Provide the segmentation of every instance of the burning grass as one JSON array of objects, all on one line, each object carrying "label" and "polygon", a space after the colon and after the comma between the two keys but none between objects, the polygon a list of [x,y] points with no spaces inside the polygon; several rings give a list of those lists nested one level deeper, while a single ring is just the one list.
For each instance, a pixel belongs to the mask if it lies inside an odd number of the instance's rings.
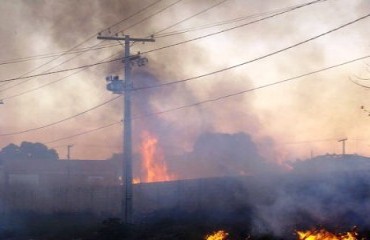
[{"label": "burning grass", "polygon": [[206,236],[205,240],[225,240],[229,234],[223,230],[220,230],[218,231]]},{"label": "burning grass", "polygon": [[297,231],[298,240],[359,240],[358,235],[358,234],[355,230],[343,233],[339,233],[337,234],[327,231],[329,230],[323,229],[312,229],[314,230],[302,231]]}]

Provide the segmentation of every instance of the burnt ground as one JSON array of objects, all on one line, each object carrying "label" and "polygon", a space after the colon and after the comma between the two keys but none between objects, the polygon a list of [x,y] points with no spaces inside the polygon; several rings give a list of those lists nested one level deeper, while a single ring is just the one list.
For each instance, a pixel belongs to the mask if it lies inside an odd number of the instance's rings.
[{"label": "burnt ground", "polygon": [[[230,215],[219,212],[200,212],[186,213],[175,210],[157,212],[140,220],[141,221],[131,225],[125,224],[118,218],[110,218],[100,219],[88,214],[63,214],[45,215],[32,213],[24,214],[15,214],[11,216],[7,216],[7,222],[5,223],[3,215],[0,235],[0,239],[5,240],[75,240],[124,240],[128,239],[133,240],[170,240],[174,239],[183,240],[198,240],[205,239],[205,236],[221,229],[229,233],[228,240],[243,240],[247,239],[264,240],[289,240],[297,239],[293,228],[290,234],[283,236],[278,236],[272,233],[253,233],[251,216],[253,216],[252,209],[240,209],[238,214]],[[370,239],[370,229],[362,229],[359,233],[359,239]],[[340,230],[334,226],[325,226],[332,232],[341,231],[346,227],[342,226]]]},{"label": "burnt ground", "polygon": [[[15,240],[24,240],[28,239],[41,240],[70,240],[74,239],[87,240],[117,240],[122,239],[143,240],[147,239],[153,240],[180,239],[178,240],[204,239],[206,235],[222,229],[229,233],[229,239],[246,239],[251,236],[246,223],[247,219],[238,219],[238,221],[231,221],[227,218],[215,218],[211,219],[204,213],[198,213],[186,214],[178,212],[156,212],[156,221],[151,218],[155,216],[148,216],[144,221],[131,225],[124,224],[119,218],[109,218],[101,220],[87,214],[72,215],[70,214],[48,215],[32,214],[13,216],[12,224],[3,225],[1,230],[0,239]],[[255,236],[252,239],[282,239],[268,234]]]}]

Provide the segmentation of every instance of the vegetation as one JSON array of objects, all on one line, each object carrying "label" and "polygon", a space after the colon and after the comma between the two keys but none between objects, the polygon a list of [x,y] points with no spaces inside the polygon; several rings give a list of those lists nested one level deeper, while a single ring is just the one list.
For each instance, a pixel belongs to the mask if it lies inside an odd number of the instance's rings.
[{"label": "vegetation", "polygon": [[58,154],[57,153],[54,149],[50,149],[45,145],[41,143],[22,142],[19,147],[18,146],[14,144],[10,144],[3,148],[0,152],[0,161],[1,159],[5,160],[10,159],[10,160],[14,159],[19,160],[33,159],[42,160],[58,160],[59,158]]}]

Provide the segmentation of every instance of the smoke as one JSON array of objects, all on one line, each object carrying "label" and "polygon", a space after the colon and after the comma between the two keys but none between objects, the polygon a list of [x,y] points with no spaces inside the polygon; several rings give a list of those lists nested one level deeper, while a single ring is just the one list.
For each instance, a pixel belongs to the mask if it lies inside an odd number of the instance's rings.
[{"label": "smoke", "polygon": [[[233,70],[170,86],[135,92],[133,104],[134,120],[134,146],[137,153],[141,130],[149,130],[158,136],[160,146],[165,153],[169,165],[177,165],[170,159],[195,158],[205,158],[197,148],[200,140],[211,133],[226,139],[226,146],[245,133],[244,145],[252,147],[248,150],[229,157],[240,159],[243,154],[269,162],[281,162],[286,159],[306,157],[311,149],[318,153],[337,151],[330,143],[322,142],[317,144],[293,146],[284,143],[315,139],[334,139],[338,137],[366,138],[366,120],[357,110],[367,93],[348,82],[347,77],[362,69],[361,64],[317,75],[288,84],[178,110],[154,115],[146,115],[216,98],[300,74],[362,55],[368,50],[366,37],[362,32],[367,29],[364,21],[338,32],[305,45]],[[195,76],[213,71],[264,55],[308,38],[351,20],[367,12],[369,4],[359,1],[326,1],[268,20],[204,39],[147,54],[150,63],[143,69],[133,68],[134,86],[154,85]],[[46,2],[42,1],[20,1],[1,4],[1,55],[6,59],[66,50],[107,26],[131,15],[153,1],[105,1],[95,0],[88,3],[81,1]],[[105,75],[118,74],[122,78],[122,64],[118,62],[92,68],[49,86],[22,96],[5,100],[6,104],[0,107],[4,113],[0,120],[1,133],[13,132],[46,124],[80,112],[114,96],[105,89]],[[23,141],[46,142],[96,128],[122,119],[122,101],[118,100],[113,103],[53,127],[24,134],[5,137],[0,140],[2,146],[12,143],[18,144]],[[73,144],[72,157],[83,159],[104,159],[121,150],[121,126],[117,125],[89,134],[59,142],[49,145],[56,148],[62,158],[66,153],[66,145]],[[219,6],[199,16],[167,30],[172,31],[283,8],[304,2],[289,0],[283,2],[269,1],[227,1]],[[183,1],[129,29],[124,32],[136,37],[145,37],[169,26],[211,5],[214,1],[189,1]],[[143,52],[220,30],[227,26],[218,27],[165,38],[157,38],[155,43],[135,44],[132,48],[132,53]],[[117,47],[86,53],[56,68],[61,69],[99,61],[113,54],[122,52],[122,45]],[[5,78],[20,75],[48,61],[44,59],[11,65],[0,66],[0,71]],[[66,73],[37,78],[27,83],[0,93],[2,98],[36,87],[46,82],[66,76]],[[168,5],[170,1],[163,1],[144,12],[112,28],[111,33],[124,30]],[[67,60],[70,56],[62,56],[57,61],[36,71],[38,73]],[[368,153],[362,145],[355,150],[350,141],[348,146],[351,152]],[[93,38],[80,47],[92,46],[100,42]],[[204,175],[216,175],[215,171]],[[102,44],[116,44],[113,42],[106,42]],[[235,168],[240,160],[235,160]]]},{"label": "smoke", "polygon": [[[278,172],[280,167],[270,162],[267,162],[259,153],[257,147],[248,134],[244,133],[228,134],[205,132],[196,140],[192,151],[180,157],[179,162],[182,171],[180,177],[181,178],[197,178],[208,177],[231,176],[238,176],[257,175],[268,172]],[[174,163],[170,163],[172,168],[175,168]]]},{"label": "smoke", "polygon": [[365,229],[369,228],[369,218],[367,212],[369,209],[367,189],[369,186],[369,176],[366,169],[368,169],[368,159],[355,156],[348,156],[344,158],[340,156],[324,156],[303,162],[299,162],[294,165],[295,170],[290,174],[281,178],[269,178],[268,189],[264,198],[260,196],[254,197],[255,211],[255,217],[253,221],[253,229],[257,232],[271,232],[278,235],[289,235],[293,229],[309,229],[316,226],[322,226],[326,228],[334,228],[338,230],[347,230],[355,226],[361,229]]}]

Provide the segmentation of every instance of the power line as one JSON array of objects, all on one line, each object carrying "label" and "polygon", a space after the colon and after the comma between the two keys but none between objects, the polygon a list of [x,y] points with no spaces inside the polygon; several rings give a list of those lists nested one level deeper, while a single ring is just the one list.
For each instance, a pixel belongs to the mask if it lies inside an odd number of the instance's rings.
[{"label": "power line", "polygon": [[231,24],[247,20],[248,19],[255,18],[284,11],[291,9],[297,6],[299,6],[302,4],[297,4],[299,5],[296,5],[279,9],[269,11],[245,16],[217,22],[215,23],[211,23],[195,27],[193,27],[182,29],[176,31],[168,32],[160,34],[154,34],[155,38],[163,38],[195,31],[211,28],[229,24]]},{"label": "power line", "polygon": [[[91,148],[109,148],[116,149],[121,147],[122,146],[112,145],[106,145],[90,144],[73,144],[74,147],[78,147]],[[64,148],[68,146],[68,144],[64,144],[62,145],[58,145],[50,147],[54,149],[58,148],[62,148],[62,147]]]},{"label": "power line", "polygon": [[304,144],[310,143],[323,142],[338,141],[338,139],[319,139],[315,140],[310,140],[300,141],[290,142],[286,142],[283,144],[289,145]]},{"label": "power line", "polygon": [[[20,82],[0,91],[1,92],[20,85],[32,80],[35,77],[47,75],[64,72],[63,70],[54,71],[52,72],[47,72],[65,63],[70,61],[76,57],[81,55],[85,52],[82,52],[76,56],[72,57],[61,63],[53,67],[48,69],[42,73],[40,74],[36,74],[31,77],[27,76],[24,76],[18,79],[27,79],[27,80]],[[61,78],[52,82],[52,83],[45,84],[36,88],[19,93],[8,97],[4,97],[3,99],[8,99],[16,97],[18,97],[27,93],[40,89],[44,87],[60,81],[64,79],[77,73],[82,72],[80,71],[76,71],[76,72],[69,75]],[[71,68],[70,71],[75,70],[87,68],[102,64],[102,62],[105,62],[105,63],[120,60],[120,58],[118,59],[108,60],[104,60],[101,62],[98,62],[98,64],[94,64],[86,65],[81,67]],[[182,1],[183,0],[179,0],[165,7],[145,18],[145,20],[146,20],[160,13]],[[144,21],[139,21],[132,25],[127,28],[126,29],[126,30],[135,26]],[[99,43],[93,46],[93,47],[97,46],[103,42],[99,42]],[[155,4],[162,0],[160,0],[154,3]],[[6,82],[11,82],[9,81],[3,81]],[[105,58],[107,59],[111,58],[110,56],[109,58]],[[148,7],[144,8],[147,9]],[[127,19],[130,18],[129,16]]]},{"label": "power line", "polygon": [[115,125],[120,124],[123,122],[121,121],[117,121],[119,122],[114,122],[103,126],[86,131],[82,132],[69,136],[56,139],[51,141],[45,142],[45,144],[48,144],[65,140],[73,138],[90,133],[98,131],[103,129],[108,128]]},{"label": "power line", "polygon": [[[83,48],[77,49],[77,45],[74,47],[68,50],[63,51],[58,53],[49,53],[20,58],[4,60],[5,61],[0,62],[0,65],[4,65],[16,63],[24,62],[37,59],[42,59],[54,57],[58,57],[71,54],[82,53],[87,52],[93,50],[97,50],[114,47],[119,46],[121,45],[119,44],[108,44],[104,46],[97,47],[100,43],[97,44],[92,46],[91,46]],[[112,28],[129,19],[141,13],[154,5],[158,3],[163,0],[159,0],[138,11],[126,18],[121,20],[118,22],[101,30],[97,33],[93,35],[92,35],[81,43],[78,45],[81,45],[87,41],[93,39],[95,39],[95,36],[99,33]],[[154,16],[160,12],[161,12],[183,0],[180,0],[164,8],[148,17],[145,18],[145,19],[135,23],[125,29],[119,31],[126,31],[131,28]],[[71,50],[76,49],[75,52]]]},{"label": "power line", "polygon": [[[98,32],[91,35],[81,42],[67,50],[59,54],[54,55],[59,58],[59,57],[63,56],[73,50],[87,42],[92,39],[95,39],[96,35],[101,32],[114,27],[128,20],[145,11],[151,7],[157,4],[163,0],[158,0],[140,9],[134,13],[123,19],[122,19],[115,23],[98,31]],[[85,50],[90,48],[91,50],[91,47],[87,47]],[[51,60],[54,61],[58,58]],[[44,64],[47,64],[51,62],[48,62]],[[95,44],[94,48],[96,46]],[[35,71],[37,69],[36,67]]]},{"label": "power line", "polygon": [[56,125],[74,118],[94,110],[111,102],[112,102],[121,97],[122,96],[117,96],[115,97],[110,99],[93,107],[90,108],[76,114],[57,121],[41,126],[24,130],[13,132],[0,134],[0,136],[12,136],[30,132],[32,131],[39,130]]},{"label": "power line", "polygon": [[[134,89],[136,90],[152,88],[155,88],[172,84],[184,82],[200,78],[221,72],[232,69],[233,68],[239,67],[248,63],[254,62],[281,52],[286,50],[297,46],[308,42],[337,30],[354,23],[363,19],[370,15],[367,15],[351,22],[321,34],[296,44],[292,45],[288,47],[263,56],[255,59],[238,64],[233,66],[216,71],[209,73],[190,78],[173,82],[166,83],[154,86],[139,88]],[[43,126],[26,130],[11,133],[1,134],[0,135],[0,136],[4,136],[15,135],[28,132],[45,128],[65,121],[80,115],[97,108],[109,102],[105,102],[86,111],[82,112],[78,114],[56,122]],[[190,106],[183,106],[179,108],[177,109],[181,109]],[[215,100],[207,100],[206,102],[214,101],[219,100],[217,99]],[[205,102],[200,102],[195,105],[197,105],[205,103]],[[165,112],[161,112],[158,114],[164,113],[169,111],[163,111]]]},{"label": "power line", "polygon": [[[0,134],[0,136],[4,136],[17,135],[37,130],[40,130],[63,122],[71,119],[98,108],[116,99],[116,98],[113,99],[93,107],[89,109],[69,117],[49,124],[34,128],[15,132],[10,133]],[[221,2],[211,6],[197,13],[178,22],[160,31],[163,31],[181,23],[182,23],[211,9],[228,0],[225,0]],[[71,75],[56,80],[51,83],[48,83],[35,89],[33,89],[5,98],[7,99],[25,94],[31,91],[33,91],[42,87],[44,87],[53,83],[61,80]],[[72,75],[77,73],[77,72],[70,74]],[[80,71],[82,70],[81,68]]]},{"label": "power line", "polygon": [[[180,45],[187,43],[205,38],[219,34],[229,31],[234,30],[238,28],[253,24],[264,20],[272,18],[297,9],[327,0],[317,0],[304,4],[302,4],[289,10],[262,18],[255,21],[250,22],[226,29],[213,33],[205,35],[191,39],[183,41],[173,44],[154,49],[144,52],[141,53],[143,54],[150,53],[161,50]],[[0,80],[0,82],[5,82],[14,81],[22,79],[31,78],[47,75],[64,72],[70,71],[78,69],[87,67],[91,67],[116,61],[122,60],[122,58],[118,58],[107,61],[105,61],[97,62],[92,64],[84,65],[72,68],[39,74],[31,75],[22,77],[5,79],[6,80]],[[367,17],[370,15],[366,15],[366,16],[359,19],[356,21],[363,20],[361,19]]]},{"label": "power line", "polygon": [[[18,93],[2,98],[2,100],[6,100],[21,96],[32,92],[53,84],[68,78],[81,72],[86,70],[89,67],[85,67],[85,68],[78,69],[78,70],[68,75],[62,77],[50,82],[46,83],[34,88]],[[106,60],[116,56],[120,54],[118,53],[116,54],[114,54],[108,57],[103,59],[102,61],[106,61]]]},{"label": "power line", "polygon": [[370,79],[368,76],[367,78],[363,77],[362,77],[355,75],[356,78],[360,80],[366,81],[370,80]]},{"label": "power line", "polygon": [[79,53],[98,50],[120,46],[120,44],[107,44],[102,46],[96,47],[91,47],[79,48],[73,51],[64,51],[56,53],[48,53],[30,56],[28,57],[17,58],[4,60],[0,62],[0,65],[5,65],[19,63],[26,62],[34,60],[38,60],[50,58],[58,56],[62,54],[66,55]]},{"label": "power line", "polygon": [[[92,111],[91,110],[106,104],[107,102],[104,103],[99,105],[94,107],[94,108],[88,110],[80,113],[76,115],[61,120],[47,125],[31,129],[15,132],[12,133],[0,134],[0,136],[6,136],[19,134],[24,133],[31,131],[37,130],[54,125],[65,121],[85,113],[88,111]],[[320,35],[305,41],[298,44],[296,44],[290,47],[297,46],[304,43],[308,41],[310,41],[320,36],[322,36],[325,34],[320,34]],[[273,54],[275,54],[279,52],[284,51],[288,48],[286,48],[264,56],[264,58]],[[181,82],[188,81],[196,78],[190,78],[192,79],[181,80],[176,82],[176,83]],[[243,65],[250,62],[250,61],[244,63],[233,66],[234,67]],[[345,24],[338,28],[335,29],[337,30],[343,27],[343,26],[347,26],[349,24]],[[207,76],[212,74],[220,72],[221,71],[217,71],[209,74],[207,74]],[[206,75],[200,75],[202,76],[198,76],[197,78],[203,77]],[[331,32],[335,30],[331,30],[331,31],[324,33],[326,34]],[[230,69],[230,66],[229,68],[223,69],[223,71]],[[252,60],[255,61],[260,59],[262,58],[257,58],[259,59]],[[197,103],[197,105],[199,104],[203,104],[201,103]],[[180,108],[180,109],[185,107],[184,106]],[[173,84],[174,82],[170,83]]]},{"label": "power line", "polygon": [[123,30],[117,31],[120,32],[127,31],[127,30],[132,28],[138,25],[155,16],[161,13],[166,10],[182,1],[183,0],[178,0],[169,5],[163,8],[148,16],[138,22],[135,23],[127,27]]},{"label": "power line", "polygon": [[350,22],[320,34],[300,42],[281,49],[251,60],[246,61],[229,67],[220,69],[215,71],[189,78],[181,80],[176,81],[168,82],[161,84],[156,85],[137,88],[133,89],[134,90],[141,90],[161,87],[176,84],[185,82],[205,77],[226,71],[251,63],[258,61],[263,59],[277,54],[288,50],[314,40],[321,37],[329,34],[336,31],[355,23],[366,18],[370,16],[370,14],[367,15]]},{"label": "power line", "polygon": [[210,6],[184,19],[165,28],[158,32],[153,34],[154,35],[156,36],[156,34],[160,33],[172,28],[173,27],[189,20],[206,12],[224,3],[229,0],[223,0]]},{"label": "power line", "polygon": [[[367,16],[362,17],[350,22],[333,29],[321,34],[290,46],[257,58],[226,68],[221,69],[216,71],[201,75],[185,79],[172,82],[169,82],[157,85],[139,88],[133,89],[134,90],[140,90],[154,88],[175,84],[189,81],[212,75],[218,73],[222,72],[238,67],[242,66],[246,64],[260,60],[271,56],[287,50],[292,48],[303,44],[323,36],[338,30],[349,25],[361,20],[369,16],[370,15],[365,15]],[[25,131],[21,131],[18,133],[22,133]],[[0,136],[5,136],[3,135],[0,134]]]},{"label": "power line", "polygon": [[[61,120],[50,124],[39,127],[21,131],[5,134],[8,135],[15,135],[28,132],[45,128],[66,121],[75,117],[83,114],[87,112],[95,109],[101,106],[106,104],[108,102],[105,102],[85,111],[67,118]],[[4,99],[8,99],[19,96],[38,89],[59,81],[77,73],[85,69],[80,69],[80,70],[62,78],[56,80],[50,83],[45,84],[34,89],[29,90],[6,98]],[[181,21],[170,26],[171,27],[172,27],[188,20],[192,18],[217,6],[226,1],[226,0],[222,2],[214,5],[208,8],[185,19],[181,20]],[[158,32],[165,30],[170,28],[168,27]],[[78,136],[79,134],[75,135],[73,136]]]},{"label": "power line", "polygon": [[[163,0],[158,0],[154,2],[139,10],[133,14],[127,17],[112,25],[106,28],[105,29],[100,31],[101,32],[105,31],[105,30],[113,28],[124,22],[137,15],[145,11],[151,7],[157,4]],[[96,37],[96,33],[94,36],[91,36],[95,38]]]},{"label": "power line", "polygon": [[[108,29],[117,25],[137,15],[146,10],[152,6],[158,3],[163,0],[157,0],[157,1],[149,5],[129,16],[110,26],[109,25]],[[35,68],[19,76],[21,80],[23,76],[24,77],[26,77],[22,79],[30,79],[27,76],[28,74],[33,72],[50,63],[56,60],[65,55],[67,54],[65,53],[64,53],[47,62],[42,64]],[[82,52],[77,55],[70,58],[61,63],[57,64],[57,65],[46,70],[41,73],[46,73],[51,70],[56,68],[65,63],[70,61],[79,56],[83,54],[85,52]],[[82,45],[88,41],[94,38],[98,34],[94,34],[89,37],[80,43],[69,49],[67,52],[72,50]],[[28,80],[14,85],[5,89],[1,90],[0,91],[4,91],[24,83],[29,81],[31,80]],[[98,42],[98,43],[90,47],[95,47],[101,44],[103,42]],[[6,84],[0,85],[3,86],[8,83],[4,83]],[[103,31],[107,28],[106,28],[102,30]],[[99,34],[102,31],[97,33]],[[10,81],[5,81],[8,82]]]},{"label": "power line", "polygon": [[[154,33],[146,37],[150,37],[160,33],[171,28],[189,20],[210,10],[229,0],[224,0],[211,6],[192,15],[169,26]],[[130,46],[132,46],[136,43],[132,43],[132,45]],[[121,43],[120,44],[123,46]]]},{"label": "power line", "polygon": [[[174,27],[187,21],[208,11],[222,4],[229,0],[224,0],[208,7],[207,8],[200,11],[175,23],[169,26],[154,33],[146,37],[148,37],[153,36]],[[132,46],[136,43],[134,43],[130,46]]]},{"label": "power line", "polygon": [[[119,32],[123,32],[128,30],[134,27],[151,18],[168,9],[182,1],[184,0],[177,0],[177,1],[170,4],[148,16],[141,20],[137,22],[136,22],[129,26],[124,29],[118,31],[117,30],[115,34],[118,34]],[[67,62],[68,62],[78,56],[82,55],[83,53],[80,54],[71,58],[66,61],[62,62],[62,63],[57,65],[56,67],[57,67]],[[100,45],[103,42],[100,42],[92,46],[93,47]],[[54,69],[55,67],[52,68],[45,71],[48,71]],[[119,44],[119,45],[123,45],[119,42],[118,40]],[[155,3],[162,1],[160,0]]]},{"label": "power line", "polygon": [[183,41],[173,44],[150,50],[142,53],[144,54],[154,52],[156,51],[165,49],[176,46],[191,42],[205,38],[213,36],[230,31],[243,27],[256,23],[269,19],[273,18],[278,16],[298,9],[315,4],[324,1],[328,1],[326,0],[317,0],[303,4],[298,5],[295,7],[290,8],[287,10],[271,15],[262,18],[257,20],[246,23],[232,27],[208,34],[198,37]]},{"label": "power line", "polygon": [[107,60],[98,62],[91,64],[84,65],[72,68],[59,70],[51,72],[47,72],[38,74],[30,75],[21,77],[11,78],[3,80],[0,80],[0,82],[9,82],[17,80],[34,78],[37,77],[50,75],[58,73],[66,72],[76,70],[83,68],[87,68],[100,65],[103,64],[114,62],[119,60],[123,60],[123,58],[114,58],[116,59]]},{"label": "power line", "polygon": [[340,64],[334,65],[329,67],[314,71],[294,77],[290,78],[280,81],[268,84],[242,91],[230,94],[215,98],[206,100],[199,102],[187,105],[182,106],[175,108],[167,110],[149,114],[141,116],[137,116],[136,118],[140,118],[161,114],[178,110],[186,108],[204,104],[206,103],[213,102],[228,98],[257,90],[269,87],[283,83],[288,82],[293,80],[311,75],[331,69],[361,60],[362,60],[366,59],[370,57],[370,55],[367,55],[367,56],[348,61]]},{"label": "power line", "polygon": [[[5,97],[1,100],[5,100],[10,99],[16,97],[22,96],[23,95],[37,90],[55,83],[67,78],[73,75],[85,70],[87,68],[82,68],[82,69],[64,77],[60,78],[56,80],[42,85],[32,89],[6,97]],[[213,8],[214,8],[227,1],[229,0],[224,0],[220,2],[215,4],[188,17],[161,30],[157,31],[157,33],[159,33],[168,29],[191,19],[203,13],[208,11]],[[110,56],[110,57],[104,59],[103,61],[109,59],[113,57],[114,56]]]},{"label": "power line", "polygon": [[[259,17],[265,15],[283,11],[291,8],[295,6],[286,7],[286,8],[269,11],[236,18],[231,19],[214,23],[211,23],[195,27],[187,28],[171,32],[160,34],[158,34],[162,32],[173,27],[174,26],[170,26],[157,32],[153,34],[156,38],[162,38],[182,34],[193,31],[201,30],[238,22],[243,21],[247,19]],[[82,48],[78,48],[73,51],[64,51],[56,53],[47,53],[25,57],[4,60],[1,62],[0,60],[0,65],[4,65],[25,62],[33,60],[37,60],[54,57],[64,54],[66,55],[104,49],[118,46],[122,45],[119,43],[117,44],[107,44],[103,46],[97,47],[91,47],[93,46]],[[191,18],[202,13],[207,11],[214,7],[219,5],[228,0],[224,0],[223,2],[217,3],[206,9],[190,17]],[[177,25],[189,19],[185,19],[179,22],[174,25]]]},{"label": "power line", "polygon": [[[370,54],[362,57],[357,58],[344,62],[317,70],[279,81],[268,84],[253,88],[248,89],[234,93],[210,99],[205,100],[190,104],[181,106],[167,110],[150,113],[143,115],[139,115],[133,118],[136,119],[145,118],[167,113],[179,110],[197,106],[202,105],[208,103],[214,102],[229,98],[235,96],[262,89],[270,87],[295,80],[329,70],[339,67],[370,58]],[[93,129],[86,131],[73,135],[57,139],[45,143],[52,143],[68,139],[75,138],[73,137],[84,135],[96,131],[121,123],[121,122],[115,122]]]},{"label": "power line", "polygon": [[[108,44],[107,46],[103,46],[99,47],[91,46],[79,49],[77,49],[76,48],[86,42],[92,39],[95,39],[96,35],[101,32],[105,31],[105,30],[113,28],[122,23],[139,14],[143,12],[149,8],[157,4],[163,0],[158,0],[141,9],[129,16],[105,28],[90,36],[82,42],[68,50],[63,51],[59,53],[52,53],[37,55],[32,56],[28,57],[13,59],[6,60],[2,62],[0,62],[0,65],[3,65],[15,63],[29,61],[35,59],[40,59],[53,57],[57,57],[68,54],[73,54],[92,50],[96,50],[106,48],[117,46],[119,46],[119,44]],[[77,51],[71,51],[74,49]]]},{"label": "power line", "polygon": [[[26,133],[31,131],[38,130],[58,124],[83,114],[98,108],[110,102],[112,100],[108,100],[110,101],[104,102],[85,111],[67,118],[61,120],[56,122],[39,127],[26,130],[20,131],[4,134],[0,134],[0,136],[18,135],[19,134]],[[72,73],[72,74],[48,83],[33,89],[5,98],[3,99],[8,99],[22,95],[27,93],[41,88],[59,81],[77,73],[83,70],[84,69],[80,69],[80,71]],[[228,0],[225,0],[221,2],[211,6],[208,8],[176,23],[170,26],[171,27],[184,22],[190,19],[215,7]],[[112,101],[117,99],[118,98],[113,98]],[[169,29],[169,27],[168,27],[163,30]]]},{"label": "power line", "polygon": [[[80,56],[84,53],[81,53],[77,55],[70,58],[55,66],[50,68],[47,70],[37,75],[40,76],[45,76],[42,74],[49,75],[48,72],[48,71],[56,68],[63,64],[68,62],[72,60],[76,57]],[[6,88],[0,90],[0,92],[2,92],[18,86],[23,84],[29,81],[33,80],[34,77],[28,78],[29,77],[22,78],[27,80],[20,82],[17,83],[13,85]],[[82,68],[74,68],[76,69],[72,69],[71,71],[80,69]],[[54,73],[57,73],[59,71],[54,71]],[[111,57],[107,58],[105,59],[110,59]],[[65,71],[60,71],[63,72]],[[34,74],[33,76],[35,76]]]},{"label": "power line", "polygon": [[349,80],[356,85],[366,89],[370,89],[370,86],[364,85],[359,83],[359,82],[352,80],[352,78],[350,77],[348,77]]}]

